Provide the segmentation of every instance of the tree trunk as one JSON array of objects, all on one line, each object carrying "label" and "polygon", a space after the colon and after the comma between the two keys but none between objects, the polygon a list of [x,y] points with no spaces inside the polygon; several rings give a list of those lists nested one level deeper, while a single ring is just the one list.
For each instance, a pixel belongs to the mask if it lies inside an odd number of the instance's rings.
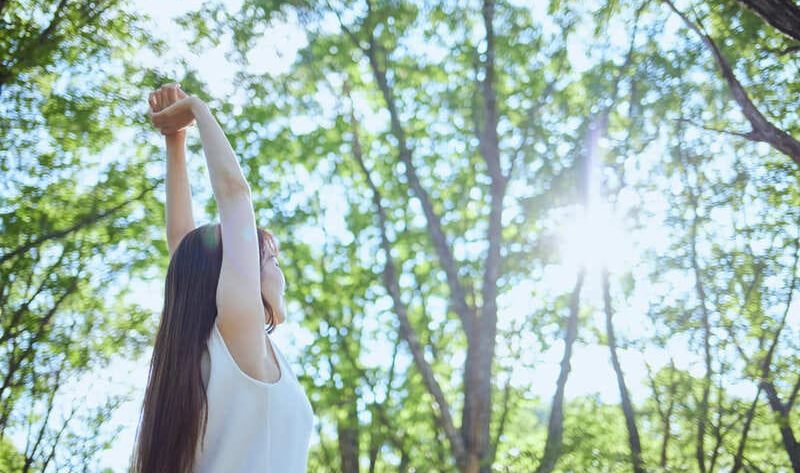
[{"label": "tree trunk", "polygon": [[492,369],[495,356],[495,349],[497,326],[497,299],[498,291],[497,282],[500,274],[502,238],[502,218],[507,179],[501,168],[498,131],[498,114],[495,84],[495,43],[493,23],[494,13],[494,0],[485,0],[481,6],[486,38],[486,52],[484,65],[484,78],[479,85],[484,100],[483,115],[484,120],[478,131],[479,148],[488,170],[491,181],[490,194],[490,209],[487,234],[488,246],[487,255],[484,261],[484,271],[481,289],[482,302],[480,319],[472,325],[480,328],[474,334],[473,341],[477,346],[477,363],[471,365],[477,369],[474,375],[476,402],[471,406],[477,411],[470,415],[478,423],[470,433],[475,435],[466,438],[470,458],[476,458],[478,469],[467,470],[471,473],[491,473],[491,464],[490,427],[492,415]]},{"label": "tree trunk", "polygon": [[576,283],[571,295],[570,310],[565,330],[564,343],[565,347],[561,363],[561,370],[558,378],[556,391],[553,398],[549,420],[547,437],[543,457],[535,473],[549,473],[553,471],[560,455],[563,442],[563,407],[565,388],[569,373],[571,368],[570,364],[573,346],[577,337],[580,302],[580,294],[586,271],[583,266],[579,271]]},{"label": "tree trunk", "polygon": [[355,398],[351,398],[347,403],[348,415],[346,419],[340,420],[337,424],[338,442],[341,464],[342,473],[359,473],[359,436],[357,407]]},{"label": "tree trunk", "polygon": [[607,268],[603,268],[602,273],[602,278],[604,305],[606,320],[606,330],[611,359],[621,397],[621,405],[625,418],[631,455],[631,459],[634,473],[644,473],[640,439],[635,420],[635,414],[618,357],[613,322],[613,311],[610,292],[609,275]]},{"label": "tree trunk", "polygon": [[792,0],[738,0],[749,8],[765,20],[769,24],[796,41],[800,41],[800,6]]}]

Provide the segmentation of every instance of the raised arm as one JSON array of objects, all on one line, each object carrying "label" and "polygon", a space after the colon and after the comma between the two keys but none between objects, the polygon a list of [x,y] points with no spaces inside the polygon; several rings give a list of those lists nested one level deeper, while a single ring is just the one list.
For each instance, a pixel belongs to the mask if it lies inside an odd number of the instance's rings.
[{"label": "raised arm", "polygon": [[[167,155],[166,172],[166,232],[170,258],[180,242],[186,234],[195,228],[195,224],[192,211],[191,189],[189,184],[186,166],[186,128],[164,135]],[[167,84],[150,94],[149,103],[152,112],[159,112],[178,100],[186,98],[187,94],[181,90],[179,84]]]},{"label": "raised arm", "polygon": [[192,119],[196,120],[208,166],[211,184],[220,214],[223,252],[222,265],[216,298],[218,311],[217,324],[229,350],[243,372],[257,380],[266,379],[267,355],[264,329],[265,321],[265,310],[262,302],[260,261],[255,219],[250,190],[232,148],[220,126],[206,104],[197,97],[190,96],[176,102],[152,117],[154,123],[163,133],[182,128]]},{"label": "raised arm", "polygon": [[171,256],[180,242],[186,234],[195,228],[195,224],[192,211],[191,192],[186,168],[185,135],[185,130],[181,136],[173,135],[166,136],[167,161],[166,184],[167,201],[166,212],[166,226],[169,252]]}]

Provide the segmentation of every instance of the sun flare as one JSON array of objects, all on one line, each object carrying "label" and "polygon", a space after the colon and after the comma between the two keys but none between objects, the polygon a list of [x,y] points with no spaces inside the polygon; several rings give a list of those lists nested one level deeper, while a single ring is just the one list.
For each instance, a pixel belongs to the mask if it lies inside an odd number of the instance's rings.
[{"label": "sun flare", "polygon": [[559,227],[559,248],[562,262],[568,267],[577,269],[584,264],[589,272],[598,271],[605,266],[613,273],[627,269],[632,264],[633,245],[620,217],[608,206],[595,205],[586,210],[578,207]]}]

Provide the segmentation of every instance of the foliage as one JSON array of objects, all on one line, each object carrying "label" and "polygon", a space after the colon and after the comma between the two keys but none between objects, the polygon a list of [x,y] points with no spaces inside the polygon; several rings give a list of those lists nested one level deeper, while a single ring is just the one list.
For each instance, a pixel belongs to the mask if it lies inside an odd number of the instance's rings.
[{"label": "foliage", "polygon": [[[576,350],[610,344],[588,276],[572,311],[574,274],[555,271],[567,260],[559,228],[588,204],[614,206],[636,248],[637,260],[610,278],[619,352],[641,352],[649,374],[644,385],[631,384],[632,363],[623,364],[621,379],[609,368],[606,384],[626,383],[632,394],[645,471],[791,471],[791,446],[784,433],[797,434],[798,342],[795,304],[799,206],[797,164],[768,144],[747,139],[748,121],[705,43],[663,2],[552,2],[543,6],[501,1],[494,5],[492,50],[487,43],[482,2],[288,2],[245,0],[238,11],[214,1],[179,19],[195,51],[218,43],[229,33],[237,70],[234,96],[211,97],[202,79],[188,69],[180,81],[184,89],[206,100],[224,128],[256,198],[256,221],[274,232],[281,243],[291,316],[310,337],[295,366],[317,414],[320,440],[309,452],[309,471],[463,471],[442,413],[450,412],[457,429],[463,428],[473,390],[464,367],[477,341],[488,338],[490,402],[486,451],[469,444],[468,433],[457,434],[485,462],[480,471],[527,472],[542,468],[555,398],[532,393],[556,391],[556,379],[531,378],[532,369],[561,356],[571,315],[578,318]],[[31,25],[22,16],[32,5],[9,1],[0,68],[0,165],[6,178],[0,200],[3,363],[19,360],[0,396],[9,426],[20,426],[25,396],[44,400],[53,366],[79,372],[103,368],[113,356],[137,356],[152,336],[154,315],[106,288],[139,277],[162,278],[166,261],[163,202],[154,194],[163,177],[161,153],[145,141],[146,119],[138,109],[144,91],[168,81],[160,74],[137,67],[128,59],[138,46],[161,48],[116,1],[81,30],[75,20],[33,55],[20,57]],[[681,2],[675,6],[714,41],[759,112],[794,139],[800,137],[799,59],[792,41],[735,1]],[[620,406],[595,396],[570,396],[575,359],[566,358],[562,378],[567,392],[555,471],[632,471],[628,428]],[[280,21],[303,30],[306,39],[286,73],[257,73],[247,68],[247,57]],[[465,332],[448,264],[437,244],[430,213],[438,217],[467,306],[479,310],[498,304],[496,325],[472,338]],[[500,171],[510,176],[503,195],[497,284],[488,275],[492,206],[500,188],[492,173],[490,130],[496,129]],[[789,411],[783,415],[766,396],[770,388]],[[209,217],[217,213],[210,192],[201,196]],[[443,395],[439,399],[422,367],[427,367]],[[497,120],[493,123],[488,96],[496,96]],[[202,154],[202,144],[190,137],[190,152]],[[16,461],[9,443],[0,461]],[[392,263],[400,295],[393,299]],[[494,82],[486,84],[490,52]],[[82,17],[77,6],[63,17]],[[415,177],[431,204],[427,210]],[[410,334],[420,343],[416,359]]]}]

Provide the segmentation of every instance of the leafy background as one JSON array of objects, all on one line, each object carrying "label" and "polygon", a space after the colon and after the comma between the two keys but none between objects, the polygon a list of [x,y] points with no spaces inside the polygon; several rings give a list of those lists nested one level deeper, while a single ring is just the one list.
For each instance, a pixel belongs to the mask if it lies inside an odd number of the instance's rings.
[{"label": "leafy background", "polygon": [[[796,400],[800,388],[797,306],[793,299],[800,245],[797,180],[800,99],[798,31],[772,26],[800,11],[795,1],[717,1],[385,2],[165,2],[112,0],[39,2],[0,1],[0,433],[0,471],[127,471],[161,300],[168,256],[164,228],[164,150],[146,115],[146,93],[172,80],[208,102],[230,139],[255,196],[257,221],[280,238],[291,319],[274,334],[309,396],[316,415],[308,471],[428,472],[800,471]],[[189,167],[198,223],[218,220],[197,133],[190,131]],[[778,7],[760,17],[746,4]]]}]

